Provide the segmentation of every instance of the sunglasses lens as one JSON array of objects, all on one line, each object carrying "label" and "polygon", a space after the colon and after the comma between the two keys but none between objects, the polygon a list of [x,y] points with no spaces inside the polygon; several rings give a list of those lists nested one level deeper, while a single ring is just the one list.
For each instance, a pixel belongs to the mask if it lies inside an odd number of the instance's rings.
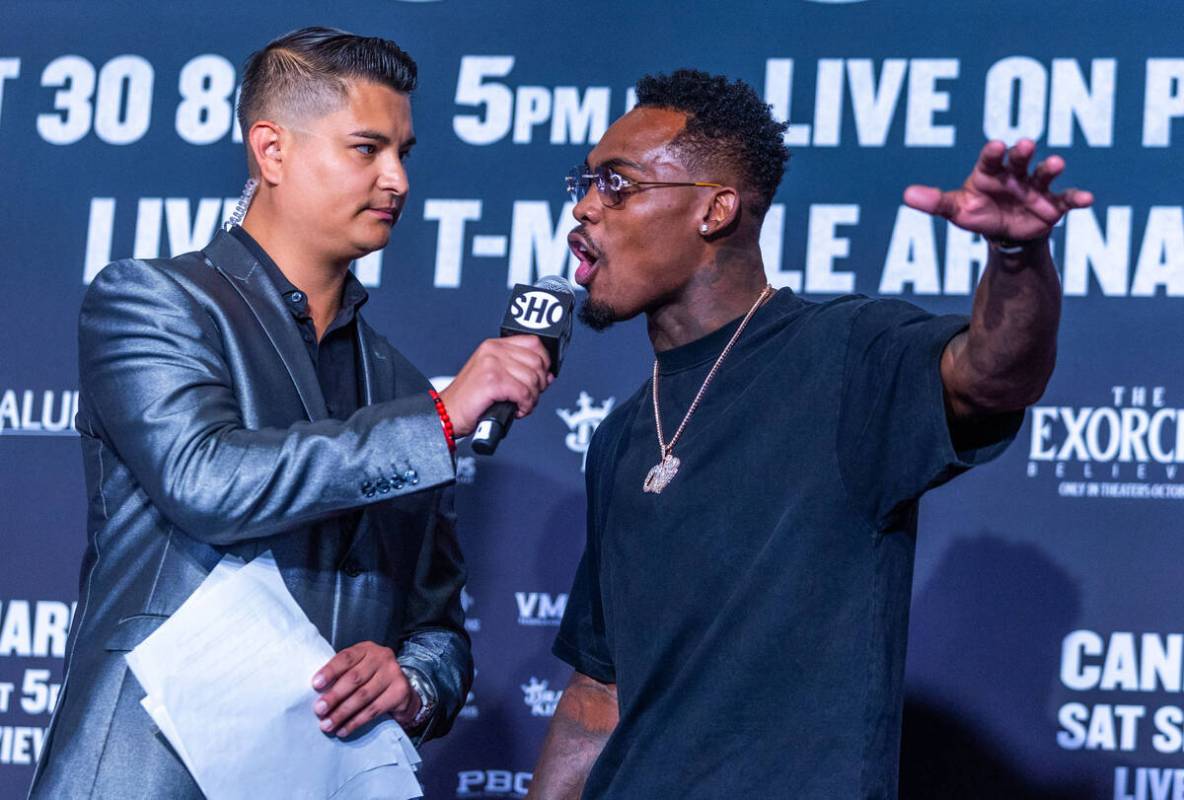
[{"label": "sunglasses lens", "polygon": [[621,196],[619,190],[613,187],[613,183],[611,179],[611,171],[606,167],[601,166],[595,172],[595,177],[597,188],[605,205],[610,206],[615,206],[619,204],[621,200]]},{"label": "sunglasses lens", "polygon": [[587,193],[589,187],[590,181],[586,168],[582,166],[576,166],[570,170],[565,179],[565,187],[573,202],[578,203]]}]

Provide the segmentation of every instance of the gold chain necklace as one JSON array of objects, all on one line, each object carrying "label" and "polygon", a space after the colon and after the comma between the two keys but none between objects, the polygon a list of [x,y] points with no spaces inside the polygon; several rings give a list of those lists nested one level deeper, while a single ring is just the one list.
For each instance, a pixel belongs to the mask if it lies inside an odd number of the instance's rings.
[{"label": "gold chain necklace", "polygon": [[705,392],[725,359],[757,310],[774,290],[771,285],[767,283],[715,362],[693,400],[688,410],[670,441],[666,443],[663,432],[659,404],[659,364],[656,358],[653,367],[652,394],[657,437],[661,455],[660,461],[650,469],[643,483],[643,492],[658,494],[664,490],[678,472],[681,462],[672,452],[675,445],[682,435],[690,419],[697,409]]}]

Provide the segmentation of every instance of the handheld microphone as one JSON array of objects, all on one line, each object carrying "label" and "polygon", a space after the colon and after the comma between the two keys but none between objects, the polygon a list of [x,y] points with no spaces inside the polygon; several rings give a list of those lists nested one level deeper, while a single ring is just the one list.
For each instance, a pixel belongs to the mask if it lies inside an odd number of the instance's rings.
[{"label": "handheld microphone", "polygon": [[[563,356],[572,334],[572,316],[575,300],[573,289],[567,280],[558,276],[549,276],[541,279],[533,285],[517,284],[512,292],[500,332],[501,337],[531,333],[537,335],[549,352],[551,374],[558,375]],[[490,406],[477,424],[472,437],[472,450],[483,455],[492,455],[512,424],[517,408],[513,402],[501,401]]]}]

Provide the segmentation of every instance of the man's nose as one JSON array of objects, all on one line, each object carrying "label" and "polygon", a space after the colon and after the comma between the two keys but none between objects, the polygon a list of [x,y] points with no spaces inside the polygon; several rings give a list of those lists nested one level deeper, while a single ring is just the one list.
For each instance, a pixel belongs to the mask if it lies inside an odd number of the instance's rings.
[{"label": "man's nose", "polygon": [[599,220],[603,206],[600,199],[598,190],[593,185],[587,192],[576,204],[572,210],[572,214],[575,219],[581,223],[588,222],[595,222]]},{"label": "man's nose", "polygon": [[390,191],[397,195],[408,195],[410,187],[409,178],[401,157],[395,151],[391,151],[381,159],[381,171],[379,179],[379,188],[385,191]]}]

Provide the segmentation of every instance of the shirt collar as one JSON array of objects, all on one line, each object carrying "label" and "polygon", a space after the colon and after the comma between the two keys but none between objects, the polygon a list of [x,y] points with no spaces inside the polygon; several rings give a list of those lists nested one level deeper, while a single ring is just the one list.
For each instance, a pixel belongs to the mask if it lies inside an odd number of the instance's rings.
[{"label": "shirt collar", "polygon": [[[286,305],[294,316],[301,319],[309,316],[307,295],[292,283],[257,241],[241,226],[231,226],[230,233],[247,248],[263,268],[268,277],[284,299]],[[346,276],[343,288],[341,306],[342,311],[350,310],[352,316],[368,301],[368,292],[351,270]]]},{"label": "shirt collar", "polygon": [[[718,329],[694,341],[655,354],[659,367],[660,374],[670,374],[708,363],[717,358],[742,322],[743,315],[727,323]],[[771,295],[768,301],[756,310],[741,339],[748,340],[758,331],[769,317],[766,308],[784,308],[789,303],[794,302],[795,295],[789,289],[782,289]]]}]

